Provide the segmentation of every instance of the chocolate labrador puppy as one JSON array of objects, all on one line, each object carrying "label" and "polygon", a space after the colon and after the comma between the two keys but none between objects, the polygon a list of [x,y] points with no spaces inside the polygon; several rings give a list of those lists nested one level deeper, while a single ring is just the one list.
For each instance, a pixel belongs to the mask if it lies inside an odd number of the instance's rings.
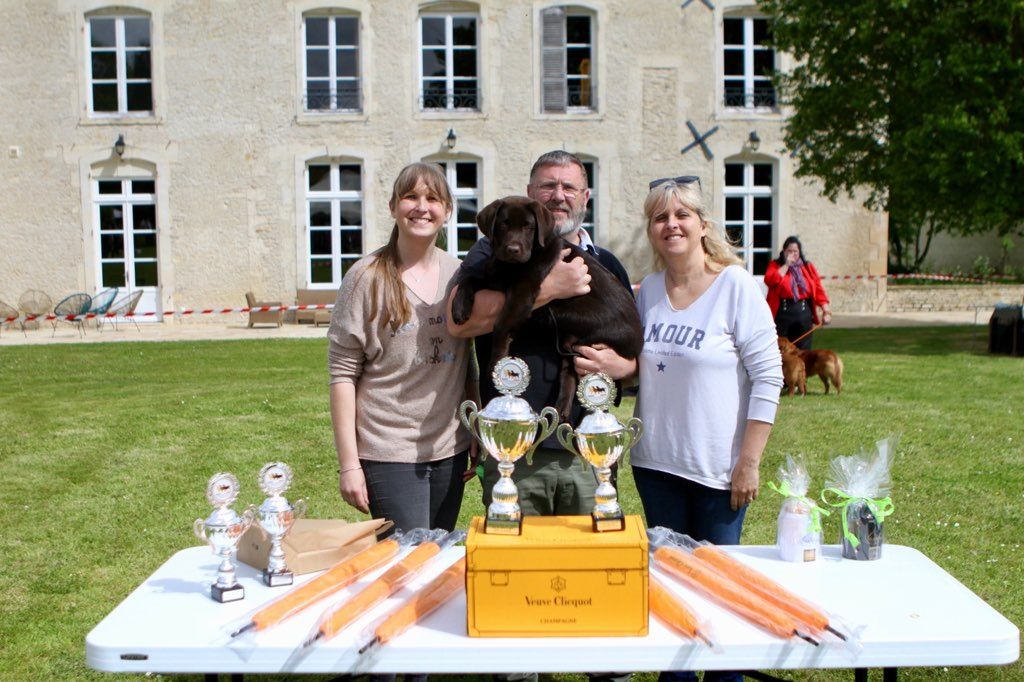
[{"label": "chocolate labrador puppy", "polygon": [[[452,320],[462,325],[470,316],[476,291],[483,289],[502,291],[506,294],[505,303],[495,322],[489,370],[508,353],[514,332],[532,315],[550,315],[557,332],[558,341],[563,357],[559,395],[556,407],[563,422],[568,420],[578,378],[571,358],[576,355],[572,346],[606,344],[624,358],[635,359],[641,352],[643,341],[640,319],[632,296],[616,277],[585,251],[567,242],[555,234],[553,217],[542,204],[526,197],[512,196],[491,203],[477,214],[477,226],[490,239],[493,254],[486,265],[486,275],[483,279],[467,278],[461,282],[452,304]],[[556,299],[534,312],[533,307],[542,282],[567,247],[571,250],[564,260],[583,257],[591,277],[590,293],[568,299]]]}]

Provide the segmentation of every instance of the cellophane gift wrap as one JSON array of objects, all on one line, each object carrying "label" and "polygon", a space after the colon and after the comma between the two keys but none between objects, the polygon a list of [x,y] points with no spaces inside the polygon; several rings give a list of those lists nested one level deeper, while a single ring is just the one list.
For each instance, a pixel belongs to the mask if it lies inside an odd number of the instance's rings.
[{"label": "cellophane gift wrap", "polygon": [[820,554],[822,538],[821,515],[829,513],[820,509],[816,503],[807,496],[811,481],[804,459],[787,455],[785,463],[778,469],[779,484],[769,484],[771,488],[784,497],[778,517],[777,526],[777,546],[780,556],[784,561],[797,562],[815,561]]},{"label": "cellophane gift wrap", "polygon": [[[841,511],[842,532],[840,537],[843,558],[859,560],[876,560],[881,558],[884,533],[884,519],[894,511],[890,496],[890,466],[895,444],[895,438],[888,438],[877,442],[874,455],[840,456],[832,461],[826,486],[821,498]],[[825,495],[830,495],[834,498],[830,502]]]}]

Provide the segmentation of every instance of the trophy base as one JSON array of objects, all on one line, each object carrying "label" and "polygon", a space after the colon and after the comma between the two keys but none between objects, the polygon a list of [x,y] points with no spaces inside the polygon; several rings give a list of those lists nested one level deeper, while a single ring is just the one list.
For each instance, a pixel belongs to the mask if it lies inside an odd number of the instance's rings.
[{"label": "trophy base", "polygon": [[484,532],[488,534],[501,535],[513,535],[517,536],[522,534],[522,516],[515,518],[497,518],[487,517],[485,523]]},{"label": "trophy base", "polygon": [[624,515],[608,517],[603,516],[601,517],[591,514],[593,532],[597,533],[604,532],[609,532],[624,531],[626,527]]},{"label": "trophy base", "polygon": [[270,587],[285,586],[293,584],[293,579],[294,575],[292,571],[270,572],[264,569],[262,572],[262,579],[264,584]]},{"label": "trophy base", "polygon": [[210,588],[210,597],[215,601],[222,603],[237,601],[244,598],[244,587],[239,584],[229,587],[221,587],[216,584],[212,584]]}]

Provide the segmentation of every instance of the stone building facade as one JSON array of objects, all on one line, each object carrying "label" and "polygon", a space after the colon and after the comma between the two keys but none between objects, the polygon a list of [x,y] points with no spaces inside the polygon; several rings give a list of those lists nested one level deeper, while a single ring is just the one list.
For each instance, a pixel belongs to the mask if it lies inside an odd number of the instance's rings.
[{"label": "stone building facade", "polygon": [[[410,161],[428,159],[444,163],[459,201],[448,232],[449,249],[462,253],[475,238],[474,211],[496,197],[524,193],[531,162],[544,151],[566,148],[587,160],[594,192],[590,222],[597,242],[617,252],[636,282],[652,268],[642,222],[642,204],[651,178],[698,174],[718,222],[738,241],[751,270],[759,274],[788,234],[799,233],[822,274],[885,274],[886,216],[866,211],[857,200],[827,201],[814,184],[794,179],[794,162],[780,140],[786,110],[777,101],[763,70],[787,66],[788,59],[763,45],[767,25],[750,1],[591,0],[565,5],[549,0],[493,0],[418,3],[405,0],[254,0],[245,3],[190,0],[43,0],[27,3],[5,0],[0,6],[4,35],[0,40],[0,182],[0,299],[12,302],[27,288],[42,289],[54,297],[115,286],[146,291],[139,310],[240,305],[247,289],[264,298],[292,301],[298,288],[336,288],[351,261],[385,243],[392,226],[387,204],[393,178]],[[884,297],[884,280],[826,283],[837,310],[873,310]]]}]

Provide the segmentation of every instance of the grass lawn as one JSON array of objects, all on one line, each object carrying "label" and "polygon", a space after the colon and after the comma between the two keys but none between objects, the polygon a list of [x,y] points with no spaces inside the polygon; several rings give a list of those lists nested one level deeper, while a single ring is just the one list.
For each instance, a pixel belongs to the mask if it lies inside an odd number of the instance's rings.
[{"label": "grass lawn", "polygon": [[[358,519],[339,499],[327,401],[324,340],[229,342],[128,343],[3,348],[0,355],[0,502],[7,515],[0,541],[0,679],[116,679],[87,669],[84,660],[84,635],[174,551],[193,545],[192,520],[210,511],[203,495],[207,478],[216,471],[233,471],[243,483],[238,507],[262,499],[254,480],[260,465],[275,458],[288,462],[297,473],[292,495],[306,498],[311,517]],[[772,543],[779,499],[764,487],[788,452],[805,454],[819,489],[830,457],[853,453],[890,433],[902,435],[893,472],[896,511],[886,528],[886,541],[918,548],[1019,626],[1024,624],[1024,581],[1019,523],[1024,504],[1024,429],[1024,360],[985,355],[985,331],[964,327],[827,331],[817,334],[816,345],[840,351],[846,367],[843,396],[824,395],[817,379],[809,380],[809,396],[784,400],[762,466],[762,496],[747,515],[744,543]],[[901,679],[1024,679],[1024,664],[1000,668],[960,669],[904,669]],[[628,466],[620,474],[620,497],[628,514],[641,512]],[[463,502],[461,525],[482,512],[479,484],[472,482]],[[783,672],[791,679],[850,679],[848,671]],[[833,523],[826,542],[837,542],[838,532]]]}]

